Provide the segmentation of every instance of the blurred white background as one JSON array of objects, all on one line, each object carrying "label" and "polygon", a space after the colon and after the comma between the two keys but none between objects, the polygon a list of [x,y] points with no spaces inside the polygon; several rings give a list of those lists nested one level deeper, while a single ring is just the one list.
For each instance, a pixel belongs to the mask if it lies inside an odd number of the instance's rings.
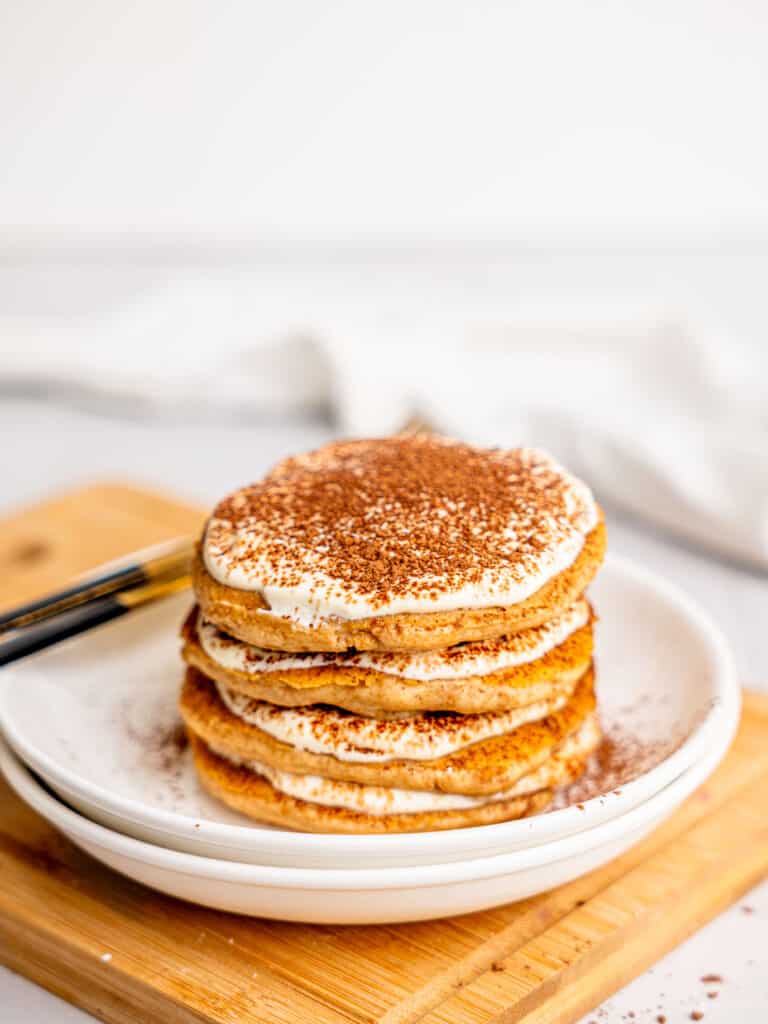
[{"label": "blurred white background", "polygon": [[[525,0],[361,0],[357,2],[169,0],[4,0],[0,14],[0,431],[0,506],[6,509],[93,478],[129,478],[209,503],[282,456],[344,432],[385,432],[416,410],[460,436],[548,445],[590,480],[609,511],[611,546],[674,579],[708,608],[727,633],[745,682],[767,685],[768,543],[768,10],[760,0]],[[734,935],[734,913],[687,943],[652,974],[639,979],[599,1014],[610,1022],[659,1001],[687,1015],[700,973],[720,966],[731,983],[706,1011],[710,1023],[765,1020],[767,963],[756,945]],[[86,1018],[0,970],[0,1006],[11,1024],[42,1014],[57,1023]],[[765,908],[766,889],[749,900]]]},{"label": "blurred white background", "polygon": [[449,0],[216,2],[209,0],[138,0],[129,4],[91,0],[5,0],[0,38],[0,123],[3,158],[0,220],[12,238],[41,234],[188,233],[244,239],[517,238],[564,232],[665,234],[763,230],[768,224],[768,145],[765,128],[768,22],[761,0],[624,0],[576,3],[528,0],[506,3]]}]

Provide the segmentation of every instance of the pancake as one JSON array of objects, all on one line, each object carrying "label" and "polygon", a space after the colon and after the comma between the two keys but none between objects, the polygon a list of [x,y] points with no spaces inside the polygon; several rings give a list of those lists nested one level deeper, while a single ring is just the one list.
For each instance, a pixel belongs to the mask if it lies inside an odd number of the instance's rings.
[{"label": "pancake", "polygon": [[[188,729],[216,751],[235,761],[257,761],[277,770],[363,784],[471,795],[483,795],[503,790],[543,763],[566,738],[576,732],[595,709],[594,676],[591,666],[583,675],[572,695],[562,707],[500,735],[493,735],[438,757],[419,759],[398,757],[394,746],[389,760],[360,760],[360,753],[350,752],[347,737],[339,740],[336,754],[320,753],[283,742],[263,729],[232,713],[219,696],[215,684],[195,669],[188,668],[181,696],[180,711]],[[464,716],[422,716],[414,716],[420,729],[447,733],[449,738],[465,738],[467,723]],[[407,719],[380,723],[390,732],[409,724]],[[333,715],[326,737],[334,738]]]},{"label": "pancake", "polygon": [[[236,692],[278,705],[330,704],[356,713],[383,718],[403,712],[442,710],[466,714],[509,709],[570,694],[589,665],[593,649],[592,622],[594,617],[585,600],[570,606],[571,617],[563,616],[564,627],[553,632],[551,622],[508,638],[464,644],[441,652],[361,654],[357,652],[285,655],[264,651],[229,637],[209,625],[199,626],[197,609],[193,609],[183,626],[183,659],[209,678]],[[208,639],[200,641],[203,630]]]},{"label": "pancake", "polygon": [[504,790],[482,795],[453,794],[428,790],[404,789],[328,779],[320,776],[286,772],[257,761],[236,761],[214,748],[209,748],[215,753],[264,777],[278,790],[297,799],[373,814],[390,813],[411,813],[424,811],[465,809],[499,800],[507,800],[574,781],[574,764],[583,764],[600,740],[600,730],[596,714],[586,718],[577,731],[565,739],[541,765],[524,775]]},{"label": "pancake", "polygon": [[584,547],[573,564],[525,600],[507,607],[468,608],[439,612],[384,615],[356,620],[324,619],[307,626],[272,614],[260,592],[239,590],[222,585],[209,574],[198,551],[193,563],[192,574],[194,591],[205,618],[232,636],[261,647],[288,652],[346,651],[353,648],[359,651],[429,651],[465,642],[491,639],[538,626],[564,610],[584,593],[603,561],[606,547],[606,532],[602,519],[585,540]]},{"label": "pancake", "polygon": [[296,830],[310,832],[360,834],[432,831],[497,823],[526,816],[543,810],[552,799],[553,790],[543,790],[529,795],[460,810],[374,815],[297,799],[279,791],[264,778],[245,767],[236,765],[212,751],[193,733],[190,739],[196,770],[203,785],[211,794],[232,808],[258,821]]},{"label": "pancake", "polygon": [[532,449],[479,449],[432,435],[341,443],[280,463],[264,480],[234,493],[218,505],[208,523],[193,569],[193,584],[204,618],[232,636],[258,646],[287,652],[435,650],[467,641],[491,639],[540,625],[568,608],[583,592],[604,558],[605,531],[601,513],[588,489],[545,454]]}]

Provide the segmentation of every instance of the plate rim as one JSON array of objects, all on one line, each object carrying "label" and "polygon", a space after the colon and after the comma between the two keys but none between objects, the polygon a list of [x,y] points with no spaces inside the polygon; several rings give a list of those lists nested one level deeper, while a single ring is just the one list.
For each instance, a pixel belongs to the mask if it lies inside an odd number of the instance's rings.
[{"label": "plate rim", "polygon": [[740,703],[732,711],[717,745],[679,776],[631,810],[586,829],[533,847],[527,847],[492,857],[468,857],[457,861],[363,868],[308,868],[235,862],[164,848],[110,829],[69,808],[62,800],[51,794],[4,741],[0,738],[0,770],[17,796],[74,842],[79,840],[138,863],[200,879],[263,887],[341,891],[428,888],[490,879],[556,863],[593,850],[647,826],[654,827],[666,818],[715,771],[730,747],[740,720]]},{"label": "plate rim", "polygon": [[[627,558],[609,553],[600,572],[612,571],[655,592],[688,621],[712,665],[716,695],[701,722],[677,749],[648,771],[623,785],[620,790],[585,799],[582,809],[567,807],[516,820],[455,830],[414,833],[345,835],[301,832],[280,829],[260,830],[247,825],[232,825],[150,807],[130,798],[113,794],[87,779],[83,780],[26,741],[12,723],[8,706],[13,679],[40,656],[50,655],[50,649],[8,667],[0,680],[0,728],[14,752],[52,785],[54,781],[81,794],[89,802],[129,822],[193,842],[202,840],[229,849],[250,849],[265,845],[290,857],[305,854],[358,857],[368,849],[382,858],[426,854],[431,847],[444,848],[447,843],[467,852],[507,839],[525,842],[537,831],[545,833],[541,841],[548,842],[567,832],[578,832],[625,813],[668,785],[705,754],[733,706],[738,706],[740,693],[731,652],[720,629],[705,610],[682,589],[651,570]],[[82,636],[65,641],[67,648],[84,642]],[[106,630],[120,625],[117,621],[97,628]],[[149,607],[137,614],[150,616],[155,610]]]}]

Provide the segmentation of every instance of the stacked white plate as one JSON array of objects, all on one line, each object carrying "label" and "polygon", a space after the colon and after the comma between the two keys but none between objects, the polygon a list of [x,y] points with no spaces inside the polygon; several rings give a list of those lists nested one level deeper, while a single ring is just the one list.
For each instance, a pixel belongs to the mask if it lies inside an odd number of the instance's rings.
[{"label": "stacked white plate", "polygon": [[178,629],[190,597],[174,598],[83,635],[7,668],[0,677],[0,721],[7,743],[0,751],[0,767],[17,793],[77,845],[123,874],[172,895],[221,909],[262,916],[323,923],[394,922],[467,912],[533,895],[590,871],[632,846],[669,815],[717,767],[735,734],[739,713],[739,691],[727,649],[716,626],[677,590],[625,561],[609,557],[590,593],[601,620],[597,628],[598,697],[605,731],[624,745],[630,779],[617,785],[615,776],[590,779],[599,792],[574,804],[519,821],[443,832],[378,836],[315,835],[260,826],[220,805],[201,790],[180,740],[176,702],[181,676]]}]

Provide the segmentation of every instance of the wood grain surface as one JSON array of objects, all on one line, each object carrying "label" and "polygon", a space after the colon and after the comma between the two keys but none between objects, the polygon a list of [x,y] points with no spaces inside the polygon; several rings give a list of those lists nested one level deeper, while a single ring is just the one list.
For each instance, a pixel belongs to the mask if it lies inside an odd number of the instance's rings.
[{"label": "wood grain surface", "polygon": [[[322,927],[250,919],[211,911],[158,895],[107,870],[71,845],[0,784],[0,960],[103,1020],[113,1022],[228,1022],[242,1024],[359,1022],[457,1024],[522,1021],[526,1024],[567,1024],[595,1006],[768,873],[768,823],[764,796],[768,782],[768,696],[748,695],[737,741],[719,771],[663,826],[623,856],[583,878],[534,899],[452,919],[398,926]],[[122,485],[98,485],[70,494],[4,521],[0,536],[0,608],[28,599],[135,547],[196,531],[202,520],[201,510]]]}]

